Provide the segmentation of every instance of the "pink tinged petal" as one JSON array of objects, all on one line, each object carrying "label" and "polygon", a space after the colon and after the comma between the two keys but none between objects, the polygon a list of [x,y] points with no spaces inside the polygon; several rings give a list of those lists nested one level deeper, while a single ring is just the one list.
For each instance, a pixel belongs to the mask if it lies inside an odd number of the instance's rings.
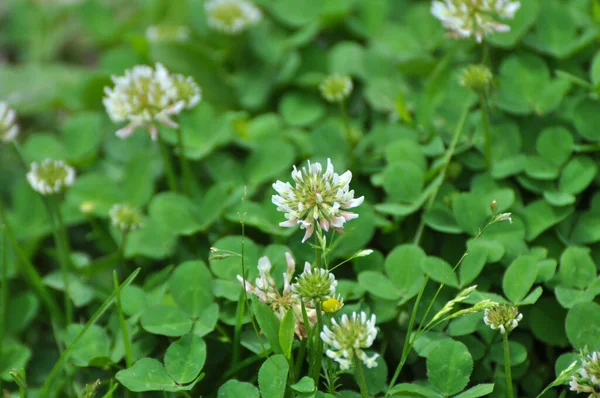
[{"label": "pink tinged petal", "polygon": [[116,136],[121,139],[125,139],[132,135],[135,131],[135,127],[132,125],[128,125],[116,131]]},{"label": "pink tinged petal", "polygon": [[364,196],[361,196],[361,197],[354,199],[352,199],[344,203],[342,207],[346,209],[354,208],[360,206],[364,201]]},{"label": "pink tinged petal", "polygon": [[293,227],[297,225],[298,224],[298,220],[286,220],[288,221],[281,222],[280,221],[279,226],[284,227]]},{"label": "pink tinged petal", "polygon": [[269,273],[272,267],[272,266],[268,257],[266,256],[262,256],[258,261],[258,269],[262,275],[264,272],[265,274]]},{"label": "pink tinged petal", "polygon": [[254,286],[249,282],[246,280],[245,282],[241,275],[237,275],[237,278],[244,287],[245,284],[245,290],[249,293],[254,293]]},{"label": "pink tinged petal", "polygon": [[344,224],[346,221],[344,217],[343,216],[339,216],[331,219],[331,226],[335,228],[343,228]]},{"label": "pink tinged petal", "polygon": [[151,136],[152,141],[156,141],[158,137],[158,130],[156,126],[155,125],[151,125],[149,128],[150,138]]},{"label": "pink tinged petal", "polygon": [[308,227],[306,228],[306,232],[302,240],[302,244],[303,243],[311,237],[314,231],[314,228],[312,224]]},{"label": "pink tinged petal", "polygon": [[295,269],[295,262],[293,258],[289,252],[286,252],[285,254],[287,266],[288,273],[291,275],[294,273]]},{"label": "pink tinged petal", "polygon": [[325,219],[323,219],[320,223],[320,225],[323,230],[327,232],[329,228],[329,222]]},{"label": "pink tinged petal", "polygon": [[495,31],[501,33],[508,32],[510,31],[510,27],[509,26],[504,24],[496,23],[494,26]]},{"label": "pink tinged petal", "polygon": [[312,268],[310,263],[307,261],[305,262],[304,271],[306,273],[311,273],[311,268]]},{"label": "pink tinged petal", "polygon": [[345,221],[349,221],[355,219],[359,217],[359,214],[343,211],[341,211],[340,214],[345,220]]}]

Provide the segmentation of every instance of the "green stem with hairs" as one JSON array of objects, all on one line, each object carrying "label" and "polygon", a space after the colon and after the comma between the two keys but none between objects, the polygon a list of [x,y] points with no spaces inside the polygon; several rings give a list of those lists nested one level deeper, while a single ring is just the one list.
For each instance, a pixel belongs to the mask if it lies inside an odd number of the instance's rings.
[{"label": "green stem with hairs", "polygon": [[48,216],[50,220],[52,228],[56,247],[58,251],[59,262],[64,286],[64,308],[67,325],[70,325],[73,321],[73,310],[72,303],[69,296],[69,290],[70,286],[69,279],[69,272],[71,268],[70,263],[70,253],[68,249],[68,243],[66,243],[64,237],[67,234],[63,233],[64,227],[60,213],[60,209],[55,197],[53,196],[48,199]]},{"label": "green stem with hairs", "polygon": [[368,388],[367,385],[363,365],[360,359],[355,353],[353,356],[353,360],[355,368],[355,372],[356,380],[359,386],[362,398],[369,398]]},{"label": "green stem with hairs", "polygon": [[319,381],[321,368],[321,364],[323,352],[323,343],[321,339],[320,334],[323,328],[322,304],[319,300],[315,300],[315,308],[317,316],[317,321],[316,330],[313,330],[314,341],[314,345],[312,369],[311,376],[315,382],[318,387]]},{"label": "green stem with hairs", "polygon": [[174,192],[178,192],[177,180],[170,154],[170,150],[168,144],[159,136],[159,147],[163,161],[163,166],[165,170],[167,181],[170,191]]},{"label": "green stem with hairs", "polygon": [[503,334],[503,346],[504,356],[505,372],[505,376],[507,392],[507,398],[514,398],[513,388],[512,381],[511,370],[510,351],[509,346],[508,333],[507,332]]}]

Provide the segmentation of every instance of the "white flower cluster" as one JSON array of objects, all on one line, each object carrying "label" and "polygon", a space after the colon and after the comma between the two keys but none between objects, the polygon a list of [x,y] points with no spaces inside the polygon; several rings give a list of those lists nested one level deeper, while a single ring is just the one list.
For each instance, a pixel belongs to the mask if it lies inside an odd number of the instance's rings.
[{"label": "white flower cluster", "polygon": [[245,30],[249,27],[259,22],[262,17],[262,13],[252,2],[244,0],[208,0],[205,4],[205,10],[209,26],[214,29],[223,33],[231,35],[237,34]]},{"label": "white flower cluster", "polygon": [[109,216],[114,227],[123,232],[136,231],[143,227],[143,215],[139,210],[126,204],[115,204],[109,211]]},{"label": "white flower cluster", "polygon": [[185,26],[155,25],[154,25],[147,28],[146,33],[146,38],[151,42],[183,42],[188,40],[190,36],[190,29]]},{"label": "white flower cluster", "polygon": [[586,355],[582,354],[582,362],[578,374],[572,376],[570,383],[570,390],[579,393],[590,393],[589,398],[600,398],[600,352],[596,351],[591,354]]},{"label": "white flower cluster", "polygon": [[172,127],[178,126],[170,117],[179,114],[183,109],[195,106],[201,99],[200,89],[191,78],[180,75],[171,75],[162,64],[157,63],[155,68],[144,65],[139,65],[125,71],[124,76],[113,76],[114,88],[105,87],[105,96],[103,102],[110,117],[116,123],[128,121],[127,125],[116,132],[117,137],[127,138],[138,128],[148,128],[153,141],[157,138],[158,131],[155,122]]},{"label": "white flower cluster", "polygon": [[375,354],[369,357],[362,349],[371,347],[377,335],[377,330],[375,326],[376,318],[374,314],[368,319],[365,312],[358,313],[354,311],[349,318],[345,313],[341,318],[340,324],[334,319],[331,320],[331,328],[324,326],[320,335],[322,340],[332,348],[326,350],[326,355],[340,364],[340,368],[343,370],[349,369],[355,356],[363,362],[369,369],[377,366],[376,360],[380,354]]},{"label": "white flower cluster", "polygon": [[353,83],[350,77],[346,76],[336,75],[332,75],[323,80],[319,86],[322,96],[328,101],[333,103],[336,102],[341,102],[350,96],[353,88]]},{"label": "white flower cluster", "polygon": [[482,42],[484,36],[497,32],[506,32],[510,30],[510,27],[495,20],[494,18],[499,17],[506,19],[512,19],[521,6],[520,1],[502,0],[433,0],[431,8],[431,12],[437,19],[441,20],[445,28],[449,30],[451,35],[456,38],[468,38],[474,36],[478,42]]},{"label": "white flower cluster", "polygon": [[[259,276],[253,285],[238,274],[237,279],[244,285],[247,292],[256,295],[260,301],[270,306],[276,316],[281,320],[290,308],[293,312],[295,321],[295,333],[299,339],[307,338],[307,333],[303,318],[301,302],[297,296],[293,292],[290,282],[293,276],[295,269],[295,261],[289,253],[285,253],[287,266],[286,270],[283,274],[284,287],[281,293],[277,289],[274,278],[271,276],[272,264],[266,256],[259,259],[258,266]],[[316,311],[307,303],[305,307],[311,328],[317,321]]]},{"label": "white flower cluster", "polygon": [[278,206],[277,210],[285,213],[286,220],[278,225],[285,227],[292,227],[299,224],[302,229],[307,229],[302,242],[311,237],[316,226],[326,231],[330,228],[342,233],[345,222],[357,218],[358,215],[344,210],[359,206],[364,201],[364,197],[354,199],[354,191],[348,188],[353,174],[348,170],[340,176],[335,173],[330,159],[328,159],[325,174],[320,163],[308,163],[308,167],[297,171],[296,166],[291,174],[296,186],[278,180],[273,186],[279,195],[272,195],[272,202]]},{"label": "white flower cluster", "polygon": [[297,277],[296,282],[292,286],[292,290],[298,297],[304,301],[308,301],[317,300],[322,302],[334,296],[338,282],[336,280],[334,275],[325,269],[321,268],[312,269],[310,263],[306,262],[303,273]]},{"label": "white flower cluster", "polygon": [[16,122],[16,112],[8,106],[8,104],[4,102],[0,102],[0,141],[5,142],[9,142],[14,140],[18,136],[19,132],[19,128]]},{"label": "white flower cluster", "polygon": [[499,329],[502,334],[509,332],[516,328],[518,326],[518,322],[522,320],[523,314],[519,313],[517,308],[511,305],[503,304],[498,304],[491,308],[486,309],[484,313],[484,323],[494,330]]},{"label": "white flower cluster", "polygon": [[30,170],[27,174],[27,179],[32,189],[43,195],[48,195],[60,193],[67,187],[73,185],[75,178],[75,170],[66,164],[61,160],[55,160],[47,159],[40,163],[32,162]]}]

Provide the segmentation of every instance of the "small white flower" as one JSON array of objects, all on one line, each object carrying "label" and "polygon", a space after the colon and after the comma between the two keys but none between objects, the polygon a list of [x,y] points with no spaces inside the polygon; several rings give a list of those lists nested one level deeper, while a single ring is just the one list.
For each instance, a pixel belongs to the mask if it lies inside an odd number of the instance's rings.
[{"label": "small white flower", "polygon": [[178,75],[172,76],[162,64],[157,63],[155,68],[144,65],[139,65],[125,71],[124,76],[113,76],[114,88],[105,87],[105,95],[103,102],[112,121],[118,123],[128,121],[127,125],[115,133],[120,138],[127,138],[138,128],[148,128],[152,139],[156,140],[158,133],[156,123],[172,127],[178,127],[177,123],[170,118],[180,113],[183,109],[193,107],[200,99],[200,92],[198,87],[192,79]]},{"label": "small white flower", "polygon": [[245,30],[249,27],[259,22],[262,17],[262,13],[252,2],[244,0],[208,0],[205,4],[205,10],[207,17],[209,26],[214,29],[224,33],[232,35],[237,34]]},{"label": "small white flower", "polygon": [[334,319],[330,320],[332,324],[331,328],[324,326],[320,336],[323,341],[332,348],[326,350],[326,355],[340,364],[340,368],[343,370],[349,369],[355,356],[359,358],[369,369],[377,366],[376,360],[380,354],[375,354],[370,357],[362,350],[371,347],[377,335],[377,330],[375,326],[376,318],[374,314],[368,319],[365,312],[358,313],[354,311],[350,317],[344,314],[341,318],[340,324]]},{"label": "small white flower", "polygon": [[306,229],[303,242],[312,236],[316,225],[326,231],[331,228],[339,232],[343,232],[344,223],[358,217],[358,215],[344,210],[359,206],[364,201],[364,197],[354,198],[354,191],[349,189],[349,185],[352,178],[352,173],[347,171],[341,175],[335,173],[330,159],[328,159],[325,174],[320,163],[308,163],[308,167],[297,170],[295,166],[292,175],[296,186],[278,180],[273,186],[279,195],[272,195],[272,203],[277,205],[277,210],[285,213],[286,220],[278,225],[285,227],[292,227],[299,224],[301,229]]},{"label": "small white flower", "polygon": [[510,30],[509,26],[501,23],[495,20],[493,16],[498,16],[505,19],[513,19],[521,4],[519,1],[504,0],[433,0],[431,7],[431,13],[443,23],[444,27],[450,31],[451,36],[458,38],[468,38],[474,36],[478,42],[482,42],[484,36],[497,32],[506,32]]},{"label": "small white flower", "polygon": [[[248,293],[253,294],[262,302],[268,305],[272,310],[279,320],[283,319],[288,310],[292,310],[294,315],[295,325],[295,333],[300,340],[308,337],[304,321],[302,310],[302,305],[299,299],[293,292],[290,282],[295,271],[295,262],[290,253],[285,253],[287,266],[283,276],[284,285],[281,294],[276,286],[275,281],[271,274],[272,265],[267,256],[260,258],[257,266],[259,274],[253,285],[239,274],[237,278],[244,287]],[[311,327],[315,325],[317,320],[316,310],[311,307],[310,303],[306,303],[305,306],[307,317]]]},{"label": "small white flower", "polygon": [[61,160],[55,160],[47,159],[40,163],[32,162],[30,170],[27,174],[27,179],[32,189],[43,195],[50,195],[60,193],[67,187],[73,185],[75,178],[75,170],[66,164]]},{"label": "small white flower", "polygon": [[185,26],[155,25],[154,25],[147,28],[146,33],[146,38],[151,42],[183,42],[188,40],[190,36],[190,29]]},{"label": "small white flower", "polygon": [[486,309],[484,313],[484,323],[494,330],[499,329],[502,334],[509,332],[516,328],[524,316],[518,312],[518,308],[507,304],[500,304],[490,308]]},{"label": "small white flower", "polygon": [[5,142],[9,142],[15,140],[19,133],[19,128],[16,122],[16,112],[8,106],[8,104],[4,102],[0,102],[0,141]]},{"label": "small white flower", "polygon": [[325,80],[323,80],[319,86],[322,95],[327,101],[332,102],[341,102],[350,96],[353,88],[353,84],[351,78],[347,76],[336,75],[328,76]]},{"label": "small white flower", "polygon": [[109,216],[113,225],[118,229],[123,232],[135,231],[140,229],[144,226],[143,216],[140,210],[132,207],[126,204],[115,204],[109,211]]},{"label": "small white flower", "polygon": [[292,286],[292,290],[298,297],[304,301],[308,301],[317,300],[322,302],[334,296],[338,284],[333,274],[324,269],[320,268],[312,269],[310,263],[306,262],[305,265],[304,272],[296,278],[296,282]]},{"label": "small white flower", "polygon": [[582,360],[581,361],[581,367],[576,375],[572,376],[570,384],[570,389],[579,393],[589,393],[591,398],[600,398],[600,351],[596,351],[590,354],[586,352],[581,353]]}]

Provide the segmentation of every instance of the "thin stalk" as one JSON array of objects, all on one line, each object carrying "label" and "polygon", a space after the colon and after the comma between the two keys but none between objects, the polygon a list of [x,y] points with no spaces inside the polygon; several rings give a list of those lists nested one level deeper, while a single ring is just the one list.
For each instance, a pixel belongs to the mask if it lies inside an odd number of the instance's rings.
[{"label": "thin stalk", "polygon": [[[352,136],[352,132],[350,128],[349,121],[348,113],[346,107],[345,101],[341,101],[343,102],[340,102],[340,109],[342,114],[346,139],[351,149],[353,149],[355,145],[355,142]],[[352,150],[351,153],[353,153]]]},{"label": "thin stalk", "polygon": [[481,93],[479,96],[483,127],[484,137],[484,152],[486,168],[491,170],[491,157],[492,147],[490,126],[489,109],[488,111],[487,100],[485,94]]},{"label": "thin stalk", "polygon": [[508,398],[514,398],[511,372],[510,351],[509,346],[508,333],[504,333],[503,336],[504,361],[505,365],[505,378],[506,382],[507,394]]},{"label": "thin stalk", "polygon": [[179,126],[176,130],[177,134],[179,152],[179,156],[180,168],[182,172],[184,179],[184,190],[187,196],[191,196],[193,187],[193,177],[191,172],[190,165],[185,156],[185,148],[183,139],[183,135]]},{"label": "thin stalk", "polygon": [[116,299],[116,303],[119,315],[120,323],[125,349],[125,359],[127,367],[129,368],[133,366],[132,352],[128,329],[124,314],[122,308],[120,291],[120,287],[116,271],[113,271],[113,280],[115,292]]},{"label": "thin stalk", "polygon": [[[244,298],[244,293],[240,292],[240,296],[237,303],[236,310],[236,323],[234,329],[232,362],[231,367],[235,366],[239,360],[240,356],[241,338],[241,334],[245,309],[246,300]],[[245,286],[241,288],[245,293]]]},{"label": "thin stalk", "polygon": [[17,369],[13,369],[10,373],[10,375],[19,388],[20,398],[27,398],[28,394],[28,386],[26,380],[26,376],[25,369],[22,369],[20,373]]},{"label": "thin stalk", "polygon": [[311,376],[315,382],[318,387],[319,381],[321,368],[321,364],[323,352],[323,343],[321,339],[320,334],[323,328],[323,324],[322,305],[319,300],[315,300],[315,308],[317,315],[317,329],[313,331],[314,335],[314,348],[313,367]]},{"label": "thin stalk", "polygon": [[[462,113],[453,135],[452,141],[445,154],[444,157],[440,172],[441,177],[429,199],[425,207],[425,210],[429,210],[433,205],[443,181],[445,180],[446,172],[456,148],[460,136],[470,109],[470,105],[466,105]],[[414,240],[414,245],[419,245],[424,230],[425,222],[423,217],[421,217],[420,223],[417,229]]]},{"label": "thin stalk", "polygon": [[[71,324],[73,320],[73,310],[72,303],[69,296],[69,291],[70,285],[69,281],[70,261],[70,254],[65,243],[62,232],[64,225],[60,216],[60,210],[57,202],[54,197],[48,198],[48,216],[51,221],[55,243],[55,245],[59,253],[59,260],[64,288],[64,309],[67,325]],[[58,221],[58,227],[56,222],[56,221]]]},{"label": "thin stalk", "polygon": [[[9,294],[8,279],[7,254],[7,247],[5,235],[2,228],[0,231],[0,257],[1,279],[2,294],[0,311],[0,353],[3,353],[3,345],[6,326],[7,319],[8,301]],[[2,391],[2,381],[0,378],[0,391]]]},{"label": "thin stalk", "polygon": [[[103,303],[88,321],[77,336],[61,355],[58,360],[54,365],[40,390],[39,397],[42,398],[46,398],[50,396],[50,391],[56,377],[68,360],[73,349],[82,337],[92,325],[96,323],[99,318],[105,313],[115,300],[116,296],[116,292],[113,292]],[[131,284],[141,270],[139,267],[122,283],[121,288],[125,288]]]},{"label": "thin stalk", "polygon": [[366,383],[366,379],[362,363],[355,353],[353,360],[355,368],[355,372],[356,380],[359,386],[362,398],[369,398],[368,388]]},{"label": "thin stalk", "polygon": [[178,192],[177,180],[174,168],[172,162],[168,145],[159,135],[159,147],[163,161],[163,167],[164,167],[170,191],[174,192]]},{"label": "thin stalk", "polygon": [[303,339],[300,343],[300,347],[299,349],[294,372],[295,370],[296,379],[300,379],[300,373],[302,368],[302,364],[304,360],[305,354],[306,356],[307,343],[306,339]]},{"label": "thin stalk", "polygon": [[128,230],[123,230],[121,233],[121,239],[118,250],[119,258],[122,264],[125,262],[125,249],[127,241],[128,234]]}]

